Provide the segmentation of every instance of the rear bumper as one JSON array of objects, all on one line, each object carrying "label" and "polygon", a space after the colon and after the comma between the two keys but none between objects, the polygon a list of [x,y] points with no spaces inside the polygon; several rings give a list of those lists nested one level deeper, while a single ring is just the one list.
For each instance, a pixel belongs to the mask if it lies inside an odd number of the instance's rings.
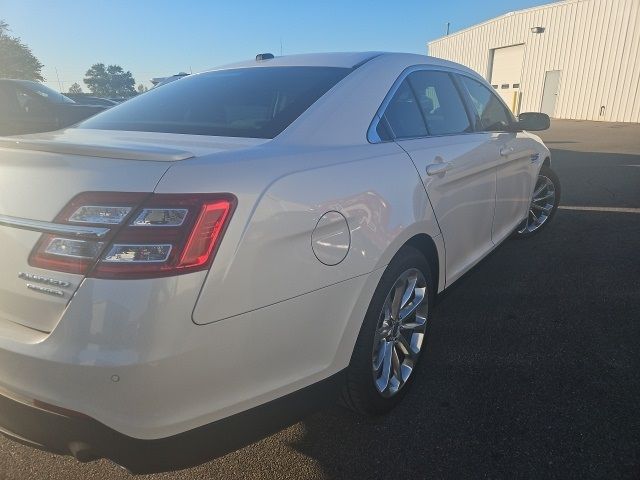
[{"label": "rear bumper", "polygon": [[120,433],[89,417],[45,410],[0,395],[0,433],[18,442],[40,449],[63,455],[72,455],[80,461],[89,461],[105,457],[136,474],[161,472],[189,467],[241,448],[303,418],[307,415],[334,402],[344,382],[344,370],[333,376],[283,397],[224,419],[169,437],[150,440],[137,439]]},{"label": "rear bumper", "polygon": [[378,276],[360,277],[267,307],[206,326],[194,325],[190,316],[201,281],[190,274],[147,281],[115,281],[86,279],[53,332],[47,335],[0,320],[0,392],[7,391],[14,398],[41,401],[86,415],[124,435],[138,439],[149,440],[171,437],[254,408],[329,377],[347,366],[360,325],[368,304],[369,278],[374,286]]}]

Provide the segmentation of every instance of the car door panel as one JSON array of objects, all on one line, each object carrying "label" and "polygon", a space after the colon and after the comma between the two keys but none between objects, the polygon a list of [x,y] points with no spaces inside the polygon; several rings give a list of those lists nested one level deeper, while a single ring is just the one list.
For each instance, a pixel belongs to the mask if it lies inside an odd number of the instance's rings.
[{"label": "car door panel", "polygon": [[513,116],[504,103],[488,84],[484,84],[477,79],[462,75],[457,75],[458,82],[467,99],[470,109],[476,116],[476,129],[491,137],[497,148],[494,154],[497,160],[496,177],[496,206],[492,229],[492,241],[497,244],[510,235],[526,214],[530,200],[531,188],[531,157],[535,152],[523,138],[522,134],[509,131],[514,121]]},{"label": "car door panel", "polygon": [[[495,146],[483,133],[398,141],[399,145],[407,151],[420,174],[444,238],[446,253],[446,277],[447,285],[453,282],[482,258],[493,246],[491,238],[496,192],[496,175]],[[428,175],[427,168],[440,163],[448,163],[449,167],[445,172]]]},{"label": "car door panel", "polygon": [[394,93],[383,116],[398,144],[408,153],[421,177],[444,238],[446,253],[446,279],[447,285],[454,281],[494,247],[491,238],[495,204],[498,149],[490,136],[474,132],[473,118],[465,105],[459,88],[449,72],[431,68],[420,68],[408,73]]},{"label": "car door panel", "polygon": [[493,242],[498,243],[511,234],[517,226],[526,215],[531,198],[532,182],[531,166],[533,161],[537,160],[533,146],[518,134],[512,133],[499,133],[501,146],[497,169],[496,208],[492,231]]}]

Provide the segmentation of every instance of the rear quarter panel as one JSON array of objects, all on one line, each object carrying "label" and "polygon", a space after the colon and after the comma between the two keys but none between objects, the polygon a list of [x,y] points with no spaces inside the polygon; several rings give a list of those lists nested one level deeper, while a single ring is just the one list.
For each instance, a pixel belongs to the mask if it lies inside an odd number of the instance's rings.
[{"label": "rear quarter panel", "polygon": [[[248,158],[233,160],[232,155],[222,164],[203,160],[176,165],[165,176],[156,191],[164,193],[182,190],[187,183],[193,191],[222,191],[234,193],[238,198],[238,205],[204,285],[193,314],[194,323],[208,324],[290,299],[373,271],[387,264],[403,243],[417,233],[426,233],[433,237],[440,235],[423,186],[412,162],[403,150],[394,143],[382,144],[335,148],[296,149],[291,147],[275,154],[278,158]],[[323,214],[330,211],[338,211],[346,218],[351,236],[351,244],[346,258],[336,266],[323,265],[315,256],[311,244],[312,233]]]}]

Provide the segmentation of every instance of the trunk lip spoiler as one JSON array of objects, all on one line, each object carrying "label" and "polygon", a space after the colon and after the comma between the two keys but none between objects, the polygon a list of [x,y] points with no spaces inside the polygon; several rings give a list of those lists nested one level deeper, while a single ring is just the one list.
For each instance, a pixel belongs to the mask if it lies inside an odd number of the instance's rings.
[{"label": "trunk lip spoiler", "polygon": [[102,239],[112,230],[109,228],[60,224],[51,222],[28,219],[4,215],[0,215],[0,226],[4,226],[14,228],[75,238],[96,239]]},{"label": "trunk lip spoiler", "polygon": [[116,159],[167,162],[181,161],[194,158],[195,154],[188,151],[149,145],[133,145],[111,146],[87,143],[76,143],[42,139],[34,139],[22,137],[0,137],[0,148],[39,151],[62,154]]}]

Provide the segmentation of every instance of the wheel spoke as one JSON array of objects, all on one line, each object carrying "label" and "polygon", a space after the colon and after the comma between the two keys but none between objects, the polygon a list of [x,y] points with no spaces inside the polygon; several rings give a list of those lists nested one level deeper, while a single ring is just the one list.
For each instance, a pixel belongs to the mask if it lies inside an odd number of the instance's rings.
[{"label": "wheel spoke", "polygon": [[413,301],[408,305],[401,310],[399,315],[399,319],[403,321],[407,318],[411,316],[420,306],[423,303],[426,291],[423,289],[416,289],[415,292],[416,294]]},{"label": "wheel spoke", "polygon": [[398,339],[398,346],[401,350],[404,355],[412,359],[414,359],[419,351],[415,351],[412,346],[410,341],[409,341],[404,334],[401,334]]},{"label": "wheel spoke", "polygon": [[401,330],[408,331],[413,331],[422,327],[426,324],[426,318],[420,315],[416,315],[414,321],[412,322],[403,323],[401,326]]},{"label": "wheel spoke", "polygon": [[531,208],[529,211],[535,222],[538,222],[539,220],[538,215],[537,217]]},{"label": "wheel spoke", "polygon": [[399,317],[403,295],[405,288],[406,281],[407,280],[403,279],[398,281],[395,285],[392,293],[393,297],[391,303],[391,317],[396,321]]},{"label": "wheel spoke", "polygon": [[403,382],[406,382],[411,374],[413,370],[413,365],[405,362],[401,366],[401,377]]},{"label": "wheel spoke", "polygon": [[393,373],[393,377],[397,377],[395,378],[400,379],[402,378],[401,369],[401,364],[396,345],[394,344],[392,348],[392,361]]},{"label": "wheel spoke", "polygon": [[541,185],[535,190],[532,196],[532,198],[535,198],[541,194],[539,193],[542,193],[548,185],[548,182],[545,180],[543,180]]},{"label": "wheel spoke", "polygon": [[382,370],[380,375],[376,382],[377,387],[380,392],[384,392],[387,388],[389,384],[391,376],[392,363],[393,343],[391,342],[385,342],[383,355]]},{"label": "wheel spoke", "polygon": [[[405,307],[409,301],[414,292],[418,279],[416,274],[408,279],[406,287],[402,296],[402,300],[400,304],[401,308]],[[400,319],[402,316],[402,311],[400,314]]]},{"label": "wheel spoke", "polygon": [[377,348],[376,354],[374,355],[373,362],[373,368],[374,372],[378,372],[382,365],[384,358],[384,353],[386,344],[386,340],[381,340],[379,339],[376,344]]},{"label": "wheel spoke", "polygon": [[533,198],[533,202],[537,203],[548,199],[554,196],[556,194],[553,192],[547,192],[544,196],[540,197],[535,197]]},{"label": "wheel spoke", "polygon": [[391,304],[388,298],[383,307],[378,324],[378,329],[377,327],[376,334],[378,339],[385,338],[389,334],[391,326]]}]

